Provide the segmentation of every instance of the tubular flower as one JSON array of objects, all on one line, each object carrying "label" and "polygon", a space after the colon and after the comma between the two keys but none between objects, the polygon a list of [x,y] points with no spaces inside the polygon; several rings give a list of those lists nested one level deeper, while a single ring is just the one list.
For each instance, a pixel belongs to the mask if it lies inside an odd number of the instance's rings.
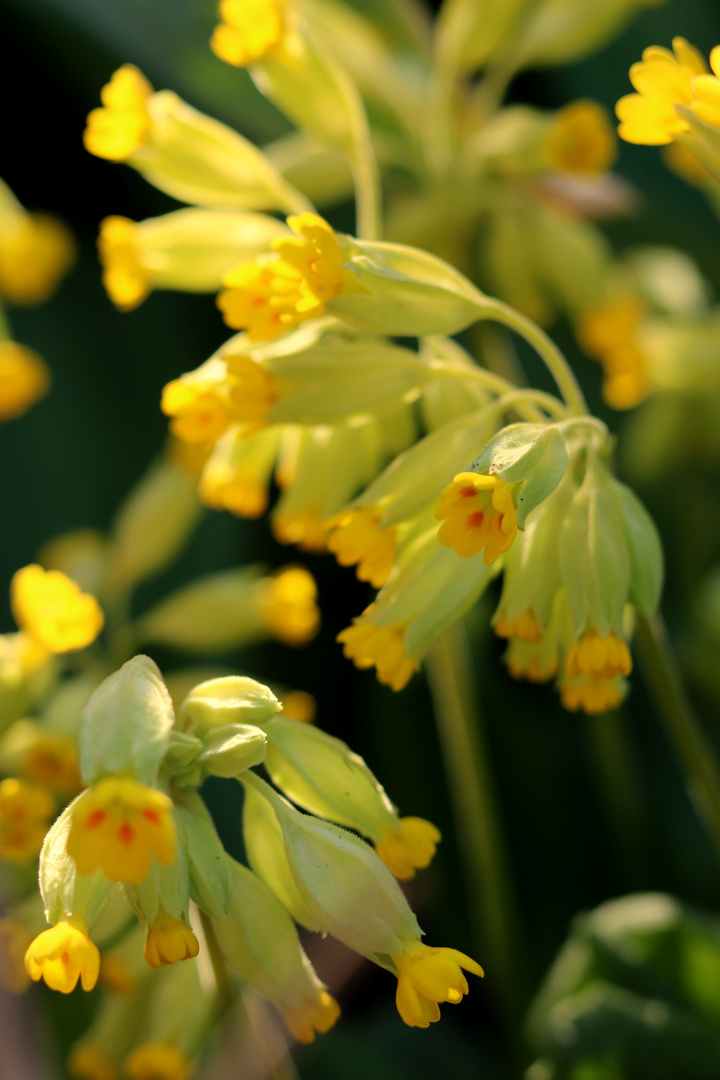
[{"label": "tubular flower", "polygon": [[401,880],[408,880],[414,877],[417,869],[425,869],[430,863],[435,854],[436,846],[441,841],[441,833],[431,822],[415,817],[406,817],[399,820],[399,828],[384,828],[381,843],[374,845],[377,854],[396,877]]},{"label": "tubular flower", "polygon": [[506,664],[511,675],[517,679],[525,679],[530,682],[537,683],[545,683],[555,678],[559,669],[559,656],[554,643],[544,640],[550,636],[546,634],[536,643],[525,642],[517,638],[512,638],[506,657]]},{"label": "tubular flower", "polygon": [[75,246],[69,230],[58,220],[47,214],[21,212],[4,221],[0,233],[0,296],[14,304],[30,304],[41,303],[52,295],[61,279],[70,268],[75,260]]},{"label": "tubular flower", "polygon": [[317,587],[311,574],[305,568],[292,566],[283,569],[261,582],[259,604],[262,621],[272,635],[289,645],[300,645],[309,641],[317,634],[320,623],[320,614],[317,604]]},{"label": "tubular flower", "polygon": [[132,65],[126,64],[116,71],[101,92],[102,107],[94,110],[89,115],[83,137],[85,148],[94,155],[113,161],[122,161],[128,158],[140,147],[151,128],[151,122],[146,103],[153,93],[152,87],[138,69]]},{"label": "tubular flower", "polygon": [[607,637],[603,637],[593,630],[588,630],[571,649],[566,662],[565,673],[572,679],[586,674],[596,678],[612,679],[618,675],[627,676],[632,670],[632,660],[626,643],[611,632]]},{"label": "tubular flower", "polygon": [[541,639],[542,633],[538,619],[531,610],[527,610],[511,621],[503,611],[494,623],[494,629],[497,636],[508,639],[517,639],[524,642],[537,642]]},{"label": "tubular flower", "polygon": [[545,154],[549,167],[554,170],[589,176],[593,176],[603,173],[613,164],[617,153],[615,136],[609,122],[606,110],[595,101],[581,100],[570,104],[557,113],[545,141]]},{"label": "tubular flower", "polygon": [[55,809],[55,801],[45,787],[14,778],[9,778],[0,782],[0,858],[18,864],[26,863],[38,855]]},{"label": "tubular flower", "polygon": [[104,617],[98,602],[92,595],[82,593],[77,584],[60,571],[45,571],[40,565],[32,564],[16,572],[11,583],[11,604],[14,617],[20,628],[51,653],[62,653],[79,650],[92,643],[103,629]]},{"label": "tubular flower", "polygon": [[603,395],[608,404],[617,409],[628,409],[636,406],[647,396],[649,385],[647,370],[647,358],[641,346],[640,331],[646,311],[643,301],[636,295],[626,294],[589,309],[584,314],[577,329],[578,341],[585,352],[602,362],[604,373]]},{"label": "tubular flower", "polygon": [[179,379],[171,381],[164,387],[161,402],[161,408],[164,413],[172,418],[169,426],[172,435],[183,442],[192,444],[213,442],[225,431],[231,420],[231,416],[227,388],[223,386],[215,386],[199,380]]},{"label": "tubular flower", "polygon": [[673,52],[658,46],[652,46],[644,50],[642,60],[630,68],[630,80],[638,93],[625,96],[617,103],[616,112],[620,121],[619,134],[626,142],[649,145],[662,145],[672,142],[675,137],[689,130],[688,123],[676,112],[675,105],[692,106],[697,101],[694,85],[695,77],[707,75],[707,68],[701,54],[683,38],[677,36],[673,41]]},{"label": "tubular flower", "polygon": [[316,1032],[323,1034],[332,1028],[340,1015],[340,1008],[336,1000],[326,991],[320,990],[316,998],[306,998],[298,1008],[286,1004],[283,1010],[284,1020],[289,1030],[298,1042],[308,1044],[314,1041]]},{"label": "tubular flower", "polygon": [[426,1027],[440,1019],[439,1003],[447,1002],[457,1005],[470,990],[462,969],[482,977],[484,973],[480,965],[463,953],[449,948],[432,948],[414,939],[405,939],[403,955],[393,957],[398,973],[396,1004],[402,1020],[409,1026]]},{"label": "tubular flower", "polygon": [[253,63],[275,50],[281,44],[285,31],[285,9],[289,0],[221,0],[219,12],[222,23],[214,30],[210,43],[212,49],[220,59],[235,66],[245,66]]},{"label": "tubular flower", "polygon": [[217,441],[202,471],[198,487],[199,498],[208,506],[218,509],[225,509],[241,517],[253,518],[264,514],[269,502],[269,487],[277,453],[279,434],[278,429],[268,428],[248,435],[242,425],[232,425]]},{"label": "tubular flower", "polygon": [[25,956],[25,965],[28,973],[34,981],[44,980],[50,988],[66,994],[72,992],[80,979],[83,989],[89,992],[96,985],[100,967],[100,953],[88,936],[85,927],[64,921],[43,932],[30,944]]},{"label": "tubular flower", "polygon": [[239,355],[226,357],[229,386],[234,418],[241,422],[264,422],[272,408],[288,389],[285,383],[248,356]]},{"label": "tubular flower", "polygon": [[626,694],[626,686],[621,678],[610,678],[594,674],[582,674],[577,678],[564,677],[560,684],[561,703],[566,709],[573,712],[582,711],[589,715],[597,715],[617,708],[622,702]]},{"label": "tubular flower", "polygon": [[137,240],[137,224],[131,220],[120,216],[112,216],[104,219],[100,224],[100,231],[98,239],[98,250],[103,269],[102,282],[112,302],[120,311],[131,311],[146,299],[151,290],[147,273],[140,260],[140,252]]},{"label": "tubular flower", "polygon": [[141,882],[150,871],[153,854],[162,865],[169,865],[176,858],[176,836],[171,810],[172,802],[164,793],[127,778],[111,777],[99,781],[82,796],[75,805],[67,845],[68,854],[74,859],[79,873],[91,873],[100,866],[111,881]]},{"label": "tubular flower", "polygon": [[359,580],[369,582],[374,588],[381,588],[385,583],[392,568],[396,551],[395,528],[384,529],[379,528],[382,515],[376,511],[365,509],[354,509],[333,518],[329,523],[333,529],[327,541],[327,549],[335,555],[339,564],[343,566],[357,565],[356,574]]},{"label": "tubular flower", "polygon": [[26,971],[23,960],[32,938],[22,923],[12,918],[0,918],[0,987],[14,994],[22,994],[30,984],[30,980]]},{"label": "tubular flower", "polygon": [[145,1043],[136,1048],[124,1062],[124,1071],[131,1080],[189,1080],[192,1070],[192,1064],[179,1049],[171,1043]]},{"label": "tubular flower", "polygon": [[484,565],[489,565],[510,548],[517,533],[517,518],[510,488],[502,478],[469,472],[463,472],[456,475],[441,493],[435,516],[439,520],[443,521],[437,537],[440,544],[454,549],[457,554],[464,558],[472,557],[484,549],[483,559]]},{"label": "tubular flower", "polygon": [[357,667],[362,670],[375,667],[379,681],[397,691],[403,689],[411,679],[416,667],[414,660],[407,656],[404,638],[404,628],[396,625],[378,626],[365,618],[370,607],[352,625],[341,632],[335,639],[342,644],[345,657],[352,660]]},{"label": "tubular flower", "polygon": [[0,346],[0,421],[14,419],[21,416],[33,405],[48,393],[50,386],[50,373],[48,367],[39,355],[29,348],[12,341],[1,341]]},{"label": "tubular flower", "polygon": [[223,280],[227,288],[218,297],[218,305],[229,327],[245,330],[251,340],[276,338],[302,321],[323,315],[327,302],[344,293],[354,291],[355,275],[343,268],[343,257],[339,242],[331,226],[318,215],[309,212],[287,218],[288,225],[297,236],[273,241],[272,248],[280,257],[270,262],[244,264],[228,273]]},{"label": "tubular flower", "polygon": [[116,1066],[104,1058],[100,1049],[91,1043],[85,1043],[74,1048],[69,1056],[67,1066],[71,1075],[79,1080],[116,1080],[118,1073]]},{"label": "tubular flower", "polygon": [[144,956],[150,966],[156,968],[198,956],[199,943],[191,929],[179,919],[169,915],[161,908],[149,931],[144,948]]},{"label": "tubular flower", "polygon": [[310,508],[284,512],[276,509],[273,514],[271,523],[273,535],[278,542],[285,544],[295,544],[305,551],[315,553],[325,552],[327,548],[328,527],[327,523],[317,511]]},{"label": "tubular flower", "polygon": [[68,794],[73,794],[81,788],[77,748],[72,739],[58,732],[40,732],[29,748],[23,762],[23,771],[31,780]]}]

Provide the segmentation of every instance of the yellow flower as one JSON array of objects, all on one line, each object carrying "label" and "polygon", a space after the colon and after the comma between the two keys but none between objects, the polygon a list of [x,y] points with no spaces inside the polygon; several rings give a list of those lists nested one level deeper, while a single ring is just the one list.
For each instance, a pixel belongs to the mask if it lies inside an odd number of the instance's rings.
[{"label": "yellow flower", "polygon": [[548,645],[546,633],[537,643],[526,642],[518,638],[511,639],[506,658],[507,669],[513,677],[535,683],[545,683],[555,678],[559,669],[559,658],[555,643]]},{"label": "yellow flower", "polygon": [[488,566],[511,546],[517,532],[517,519],[510,489],[506,482],[497,476],[488,476],[470,472],[456,474],[453,480],[441,493],[435,517],[443,522],[438,532],[438,542],[444,546],[453,548],[462,558],[472,557],[484,549],[483,562]]},{"label": "yellow flower", "polygon": [[317,587],[311,574],[302,567],[289,566],[262,581],[259,602],[261,618],[270,633],[284,643],[291,645],[302,645],[316,636],[320,623],[320,612],[317,605]]},{"label": "yellow flower", "polygon": [[50,386],[50,373],[48,367],[39,355],[29,348],[11,341],[0,341],[0,421],[17,418],[48,393]]},{"label": "yellow flower", "polygon": [[284,511],[276,509],[273,514],[271,523],[273,535],[278,542],[284,544],[295,544],[305,551],[315,553],[321,553],[326,551],[329,526],[320,513],[310,507],[291,511]]},{"label": "yellow flower", "polygon": [[28,973],[33,980],[38,981],[42,978],[50,988],[66,994],[72,992],[80,979],[84,990],[89,991],[96,985],[100,967],[100,953],[88,936],[85,927],[64,921],[43,932],[30,944],[25,956],[25,965]]},{"label": "yellow flower", "polygon": [[222,23],[214,30],[210,44],[212,49],[219,58],[235,66],[244,66],[255,62],[275,50],[282,40],[285,32],[285,8],[289,0],[220,0],[219,13]]},{"label": "yellow flower", "polygon": [[9,778],[0,782],[0,858],[14,863],[23,864],[34,858],[39,852],[55,811],[55,802],[48,789],[16,778]]},{"label": "yellow flower", "polygon": [[560,684],[561,704],[569,711],[583,711],[589,715],[598,715],[616,708],[620,705],[626,695],[626,687],[621,678],[608,678],[603,675],[588,674],[575,678],[564,677]]},{"label": "yellow flower", "polygon": [[565,671],[570,678],[575,678],[584,674],[591,675],[596,678],[612,679],[618,675],[627,676],[632,670],[632,660],[626,643],[613,633],[604,638],[593,630],[588,630],[571,649],[566,662]]},{"label": "yellow flower", "polygon": [[332,526],[332,531],[327,541],[327,549],[335,555],[339,564],[343,566],[357,565],[356,574],[359,580],[369,582],[374,588],[381,588],[386,581],[392,568],[396,550],[395,531],[392,527],[384,530],[379,528],[382,515],[377,511],[366,509],[354,509],[332,518],[328,524]]},{"label": "yellow flower", "polygon": [[131,1080],[189,1080],[192,1069],[191,1063],[177,1047],[170,1043],[144,1043],[135,1049],[124,1063],[124,1071]]},{"label": "yellow flower", "polygon": [[649,388],[647,357],[641,345],[640,331],[646,312],[645,303],[635,294],[624,294],[586,310],[577,328],[578,341],[585,352],[602,362],[604,374],[603,395],[608,404],[617,409],[628,409],[636,406],[647,396]]},{"label": "yellow flower", "polygon": [[197,956],[199,951],[199,943],[191,929],[179,919],[167,914],[161,906],[158,914],[149,931],[144,948],[144,956],[150,966],[156,968]]},{"label": "yellow flower", "polygon": [[21,212],[10,216],[0,227],[0,296],[12,304],[31,304],[43,302],[51,296],[61,279],[72,265],[75,259],[75,244],[69,231],[59,220],[47,214]]},{"label": "yellow flower", "polygon": [[545,141],[545,154],[549,167],[554,170],[589,176],[597,175],[609,169],[615,160],[617,153],[615,136],[609,122],[606,110],[596,102],[580,99],[557,112]]},{"label": "yellow flower", "polygon": [[163,388],[161,403],[162,412],[171,417],[170,430],[173,436],[185,443],[212,443],[223,434],[231,421],[231,411],[227,384],[189,375],[172,381]]},{"label": "yellow flower", "polygon": [[102,282],[110,298],[117,308],[122,311],[129,311],[141,304],[151,291],[146,270],[142,265],[136,236],[137,224],[131,220],[120,216],[110,216],[101,221],[98,242],[98,250],[103,269]]},{"label": "yellow flower", "polygon": [[622,97],[615,108],[620,122],[619,135],[628,142],[649,145],[669,144],[677,135],[689,131],[688,123],[676,112],[675,105],[692,106],[696,99],[694,83],[696,76],[706,75],[707,68],[701,54],[683,38],[677,36],[673,41],[673,53],[657,45],[644,49],[642,61],[633,65],[630,70],[630,80],[638,93]]},{"label": "yellow flower", "polygon": [[114,1064],[103,1057],[101,1049],[90,1043],[84,1043],[74,1048],[69,1055],[67,1066],[70,1074],[80,1080],[116,1080],[118,1073],[117,1068]]},{"label": "yellow flower", "polygon": [[691,106],[693,112],[700,120],[720,130],[720,46],[715,46],[710,54],[710,65],[714,75],[704,74],[698,75],[693,81],[693,89],[697,98]]},{"label": "yellow flower", "polygon": [[280,257],[269,262],[243,264],[227,274],[222,281],[228,288],[218,296],[217,302],[227,324],[232,328],[245,330],[251,340],[276,338],[302,321],[323,315],[327,302],[344,293],[353,291],[356,286],[354,275],[343,267],[343,256],[339,242],[331,226],[318,215],[310,212],[287,218],[287,223],[297,236],[275,240],[271,246]]},{"label": "yellow flower", "polygon": [[141,145],[151,128],[151,122],[146,103],[153,93],[152,87],[138,69],[132,65],[126,64],[116,71],[109,82],[101,91],[102,107],[94,110],[89,114],[83,138],[85,148],[94,155],[113,161],[123,161],[132,155]]},{"label": "yellow flower", "polygon": [[287,717],[302,723],[313,724],[317,709],[317,701],[311,694],[300,690],[293,690],[283,693],[280,697],[283,716]]},{"label": "yellow flower", "polygon": [[436,846],[441,841],[441,835],[438,829],[430,822],[417,817],[406,817],[399,820],[399,828],[384,828],[380,844],[374,845],[377,854],[399,880],[408,880],[414,877],[417,869],[425,869],[430,863],[435,854]]},{"label": "yellow flower", "polygon": [[287,384],[248,356],[240,355],[228,355],[226,360],[233,416],[237,421],[261,423],[265,421],[270,410],[289,388]]},{"label": "yellow flower", "polygon": [[67,845],[68,854],[75,860],[79,872],[87,874],[100,867],[111,881],[125,881],[139,884],[150,871],[153,854],[163,866],[172,863],[176,856],[176,840],[171,801],[164,793],[127,778],[110,777],[99,781],[82,796],[75,805]]},{"label": "yellow flower", "polygon": [[215,509],[225,509],[241,517],[255,518],[261,516],[267,508],[269,501],[269,486],[277,453],[280,429],[272,428],[248,432],[244,425],[233,425],[217,440],[210,456],[203,468],[198,487],[198,494],[202,502]]},{"label": "yellow flower", "polygon": [[30,984],[30,980],[24,965],[24,956],[32,940],[32,936],[26,929],[22,923],[12,918],[0,918],[0,987],[14,994],[22,994]]},{"label": "yellow flower", "polygon": [[331,1029],[340,1015],[340,1008],[337,1002],[327,991],[321,990],[315,998],[305,998],[300,1006],[295,1007],[288,1005],[284,1006],[283,1015],[288,1028],[298,1042],[308,1044],[314,1041],[316,1032],[324,1033]]},{"label": "yellow flower", "polygon": [[362,670],[375,667],[379,681],[397,691],[403,689],[409,682],[416,669],[416,662],[407,655],[404,638],[404,627],[396,625],[377,626],[367,618],[370,607],[352,625],[341,632],[335,639],[342,644],[345,657],[352,660],[357,667]]},{"label": "yellow flower", "polygon": [[447,1002],[457,1005],[470,990],[462,969],[482,977],[484,973],[480,965],[463,953],[449,948],[432,948],[414,939],[405,939],[403,955],[392,957],[397,968],[398,980],[396,1003],[401,1017],[407,1025],[425,1028],[440,1019],[439,1003]]},{"label": "yellow flower", "polygon": [[508,639],[516,639],[527,642],[538,642],[543,635],[537,618],[531,610],[526,610],[513,620],[509,620],[503,611],[494,622],[495,633],[500,637]]},{"label": "yellow flower", "polygon": [[11,583],[11,604],[14,617],[19,627],[51,653],[62,653],[79,650],[92,643],[103,629],[104,617],[98,602],[93,596],[81,592],[77,584],[60,571],[46,571],[38,564],[31,564],[16,572]]},{"label": "yellow flower", "polygon": [[23,762],[23,771],[32,780],[69,795],[75,794],[81,788],[77,748],[73,740],[59,732],[40,731],[28,749]]}]

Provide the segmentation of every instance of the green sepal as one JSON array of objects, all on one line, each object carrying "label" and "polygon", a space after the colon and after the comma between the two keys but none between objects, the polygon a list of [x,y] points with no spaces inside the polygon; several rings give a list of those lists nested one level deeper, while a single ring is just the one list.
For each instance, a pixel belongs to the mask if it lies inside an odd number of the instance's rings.
[{"label": "green sepal", "polygon": [[126,662],[121,669],[104,680],[91,696],[82,711],[79,741],[80,767],[83,780],[88,785],[107,775],[124,775],[133,777],[143,784],[152,785],[157,777],[158,769],[167,749],[174,721],[172,702],[155,663],[149,657],[140,655]]},{"label": "green sepal", "polygon": [[556,488],[566,471],[568,459],[566,443],[562,433],[554,425],[520,423],[504,427],[487,445],[467,470],[483,474],[500,476],[508,485],[521,484],[521,488],[513,493],[519,528],[523,528],[528,514]]},{"label": "green sepal", "polygon": [[317,815],[358,831],[377,843],[381,841],[383,829],[397,827],[397,815],[384,790],[361,757],[351,751],[345,743],[312,726],[278,716],[267,728],[268,743],[265,767],[273,782],[294,802]]},{"label": "green sepal", "polygon": [[189,867],[189,879],[190,897],[196,905],[215,919],[227,915],[231,897],[231,886],[226,854],[209,815],[198,795],[197,799],[201,812],[196,813],[184,807],[175,807],[175,820],[183,836]]},{"label": "green sepal", "polygon": [[67,806],[48,831],[40,854],[39,871],[39,887],[43,901],[46,920],[53,924],[75,915],[82,916],[90,927],[99,918],[105,907],[112,884],[99,868],[89,875],[78,873],[74,859],[67,853],[67,841],[72,821],[72,813],[78,801],[83,798],[83,793]]},{"label": "green sepal", "polygon": [[248,724],[262,724],[277,714],[281,708],[280,702],[268,687],[251,678],[244,676],[228,676],[205,681],[193,688],[181,704],[177,714],[177,725],[181,730],[193,732],[237,723]]},{"label": "green sepal", "polygon": [[654,614],[658,607],[664,577],[664,563],[662,545],[656,528],[650,516],[632,490],[615,480],[612,487],[618,507],[623,531],[630,559],[630,583],[628,599],[640,614],[649,616]]},{"label": "green sepal", "polygon": [[266,755],[267,734],[263,729],[249,724],[236,723],[209,730],[203,737],[204,750],[196,761],[207,775],[213,775],[226,778],[235,778],[248,769],[262,763]]}]

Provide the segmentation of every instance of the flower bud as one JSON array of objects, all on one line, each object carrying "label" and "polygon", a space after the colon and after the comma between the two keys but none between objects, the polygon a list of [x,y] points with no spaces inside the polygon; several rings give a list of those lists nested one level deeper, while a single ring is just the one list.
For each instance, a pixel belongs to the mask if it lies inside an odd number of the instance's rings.
[{"label": "flower bud", "polygon": [[226,676],[201,683],[193,688],[184,700],[177,713],[177,723],[179,728],[190,731],[224,727],[231,724],[251,725],[263,724],[280,711],[280,703],[268,687],[246,676]]},{"label": "flower bud", "polygon": [[230,778],[234,778],[247,769],[262,763],[265,759],[267,736],[263,730],[248,724],[236,724],[210,729],[202,738],[204,748],[197,760],[205,774]]}]

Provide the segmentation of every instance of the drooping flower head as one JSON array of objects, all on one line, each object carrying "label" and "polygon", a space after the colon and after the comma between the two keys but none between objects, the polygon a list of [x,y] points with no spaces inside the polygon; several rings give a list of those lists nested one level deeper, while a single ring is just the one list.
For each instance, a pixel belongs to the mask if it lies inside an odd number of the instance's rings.
[{"label": "drooping flower head", "polygon": [[153,88],[138,69],[132,65],[126,64],[116,71],[101,92],[102,107],[94,110],[89,114],[83,138],[85,148],[94,155],[113,161],[123,161],[138,149],[151,128],[151,122],[146,104],[153,93]]},{"label": "drooping flower head", "polygon": [[317,634],[320,623],[320,612],[317,605],[317,587],[311,574],[302,567],[289,566],[281,570],[271,577],[263,581],[259,601],[261,617],[270,632],[281,641],[291,645],[300,645],[310,640]]},{"label": "drooping flower head", "polygon": [[212,49],[219,58],[235,66],[244,66],[254,63],[275,50],[282,40],[285,32],[285,11],[289,0],[221,0],[219,11],[222,22],[215,28],[210,43]]},{"label": "drooping flower head", "polygon": [[362,670],[375,667],[379,681],[397,691],[403,689],[411,679],[416,669],[416,662],[407,654],[404,637],[404,626],[394,625],[378,626],[367,617],[370,609],[366,609],[362,616],[354,620],[353,624],[338,635],[336,640],[343,645],[343,652],[346,658],[352,660],[357,667]]},{"label": "drooping flower head", "polygon": [[471,472],[464,472],[456,475],[441,493],[435,517],[443,522],[438,532],[438,540],[441,545],[453,548],[462,558],[469,558],[484,550],[483,561],[488,566],[511,547],[517,532],[517,517],[509,486],[501,477],[484,475]]},{"label": "drooping flower head", "polygon": [[125,1074],[132,1080],[189,1080],[192,1070],[192,1065],[178,1047],[171,1043],[148,1043],[142,1044],[134,1050],[124,1063]]},{"label": "drooping flower head", "polygon": [[316,997],[306,997],[298,1007],[286,1005],[283,1011],[284,1020],[293,1036],[301,1043],[308,1044],[314,1041],[316,1032],[323,1034],[332,1028],[340,1015],[340,1008],[336,1000],[326,990],[319,990]]},{"label": "drooping flower head", "polygon": [[343,566],[357,565],[356,574],[359,580],[369,582],[374,588],[382,588],[392,568],[396,550],[395,531],[393,527],[385,529],[378,528],[383,514],[372,509],[358,508],[339,514],[329,522],[333,529],[327,541],[327,547],[336,557],[339,564]]},{"label": "drooping flower head", "polygon": [[673,52],[657,45],[644,49],[642,61],[633,65],[630,70],[630,80],[638,93],[622,97],[615,108],[620,121],[619,134],[626,142],[649,145],[662,145],[672,142],[675,137],[689,130],[687,122],[675,109],[676,105],[693,107],[698,100],[694,86],[696,77],[707,75],[707,67],[700,53],[682,37],[675,37],[673,41]]},{"label": "drooping flower head", "polygon": [[418,817],[406,817],[399,820],[399,828],[384,828],[381,842],[375,845],[376,852],[395,877],[401,880],[409,880],[413,878],[417,869],[425,869],[432,860],[441,837],[439,830],[430,822]]},{"label": "drooping flower head", "polygon": [[60,922],[55,926],[42,932],[30,945],[25,956],[25,964],[29,975],[35,981],[43,979],[50,988],[66,994],[72,992],[80,979],[84,991],[92,990],[97,982],[100,966],[100,953],[88,936],[84,927],[68,922]]},{"label": "drooping flower head", "polygon": [[50,386],[50,372],[42,358],[32,350],[13,341],[1,341],[0,346],[0,422],[22,416],[33,405],[48,393]]},{"label": "drooping flower head", "polygon": [[445,1002],[458,1004],[469,991],[469,987],[463,969],[482,977],[484,973],[480,965],[463,953],[449,948],[433,948],[413,939],[405,939],[403,955],[392,957],[396,965],[398,976],[396,1003],[401,1017],[408,1026],[426,1027],[440,1019],[439,1004]]},{"label": "drooping flower head", "polygon": [[159,912],[149,931],[144,948],[144,956],[150,966],[156,968],[175,963],[179,961],[196,957],[199,951],[199,943],[191,929],[182,920],[167,914],[161,906]]},{"label": "drooping flower head", "polygon": [[40,565],[32,564],[16,572],[11,583],[11,605],[15,619],[21,629],[51,653],[63,653],[81,649],[93,642],[103,627],[104,617],[98,602],[92,595],[82,593],[77,584],[60,571],[45,571]]},{"label": "drooping flower head", "polygon": [[545,141],[545,156],[551,169],[586,176],[594,176],[605,172],[614,162],[616,155],[616,140],[605,109],[597,103],[589,100],[580,100],[570,104],[557,113]]}]

